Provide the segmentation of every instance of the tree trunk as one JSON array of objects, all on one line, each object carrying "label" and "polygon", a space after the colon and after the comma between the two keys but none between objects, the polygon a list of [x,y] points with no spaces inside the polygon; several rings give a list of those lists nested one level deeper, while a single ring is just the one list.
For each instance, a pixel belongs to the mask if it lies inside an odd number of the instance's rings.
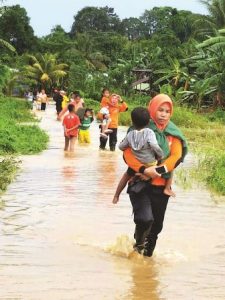
[{"label": "tree trunk", "polygon": [[184,91],[187,91],[189,86],[189,81],[187,79],[185,82]]},{"label": "tree trunk", "polygon": [[213,104],[214,108],[219,108],[217,107],[221,108],[224,108],[225,106],[225,97],[221,92],[217,92],[217,93],[214,99],[214,103]]}]

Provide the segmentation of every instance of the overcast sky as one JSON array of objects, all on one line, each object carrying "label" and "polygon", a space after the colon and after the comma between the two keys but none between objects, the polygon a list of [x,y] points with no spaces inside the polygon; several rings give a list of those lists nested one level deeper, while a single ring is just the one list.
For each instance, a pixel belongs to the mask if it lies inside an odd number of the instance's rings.
[{"label": "overcast sky", "polygon": [[146,9],[150,9],[156,6],[169,6],[179,8],[177,9],[189,10],[196,13],[206,14],[207,12],[204,6],[200,2],[199,0],[17,0],[6,0],[5,5],[14,5],[18,4],[26,9],[29,17],[30,17],[30,23],[34,30],[36,35],[41,36],[49,34],[52,28],[56,25],[60,24],[66,31],[70,31],[73,21],[74,15],[80,10],[86,6],[106,6],[113,7],[121,19],[129,17],[140,17]]}]

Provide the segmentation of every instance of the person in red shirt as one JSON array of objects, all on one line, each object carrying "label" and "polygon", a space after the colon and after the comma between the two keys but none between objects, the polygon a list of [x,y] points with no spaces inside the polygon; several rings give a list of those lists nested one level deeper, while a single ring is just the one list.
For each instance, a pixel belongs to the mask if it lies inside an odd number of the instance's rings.
[{"label": "person in red shirt", "polygon": [[64,117],[63,122],[64,130],[65,142],[65,146],[64,150],[66,151],[70,150],[72,152],[74,151],[74,147],[76,139],[78,135],[78,129],[80,125],[80,121],[79,117],[75,114],[75,108],[73,104],[69,104],[68,107],[69,114]]}]

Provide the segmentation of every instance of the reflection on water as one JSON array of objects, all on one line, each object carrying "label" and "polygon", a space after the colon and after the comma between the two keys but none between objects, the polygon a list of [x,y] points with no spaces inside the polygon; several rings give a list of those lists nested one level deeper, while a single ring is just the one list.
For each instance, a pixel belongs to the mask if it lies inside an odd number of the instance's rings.
[{"label": "reflection on water", "polygon": [[162,298],[160,298],[160,293],[158,289],[159,282],[157,278],[157,267],[152,259],[149,263],[145,264],[132,264],[131,271],[132,282],[132,286],[129,292],[127,299],[137,300],[144,299],[158,300]]},{"label": "reflection on water", "polygon": [[[175,185],[177,197],[169,202],[165,223],[165,227],[160,237],[154,258],[150,259],[141,257],[132,251],[133,231],[132,210],[127,196],[124,192],[118,205],[114,207],[111,203],[114,191],[118,181],[125,168],[121,152],[98,151],[98,131],[96,123],[91,128],[92,144],[87,146],[76,145],[75,153],[64,153],[63,148],[64,141],[61,124],[55,120],[54,108],[49,108],[42,116],[41,126],[48,131],[51,137],[49,149],[40,155],[24,158],[22,171],[2,199],[3,204],[0,209],[0,299],[100,299],[128,299],[137,300],[180,299],[184,300],[197,299],[225,299],[225,290],[223,279],[225,272],[225,233],[224,222],[225,206],[223,201],[213,199],[207,191],[197,186],[191,190],[185,191]],[[125,129],[121,128],[119,139],[125,134]]]}]

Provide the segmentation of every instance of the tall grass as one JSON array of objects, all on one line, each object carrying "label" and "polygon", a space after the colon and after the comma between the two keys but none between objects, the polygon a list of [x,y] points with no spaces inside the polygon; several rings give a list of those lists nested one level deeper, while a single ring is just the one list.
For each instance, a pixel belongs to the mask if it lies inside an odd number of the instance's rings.
[{"label": "tall grass", "polygon": [[19,162],[14,158],[10,157],[10,155],[25,154],[32,154],[37,153],[43,150],[47,147],[48,139],[47,134],[36,125],[25,125],[26,122],[32,122],[32,124],[37,121],[31,113],[29,103],[23,100],[11,98],[6,98],[2,97],[0,100],[0,153],[1,157],[0,164],[0,192],[5,191],[7,185],[11,182],[14,177],[18,167]]},{"label": "tall grass", "polygon": [[23,122],[36,121],[34,117],[30,112],[30,103],[24,100],[20,99],[3,97],[1,98],[0,99],[0,117],[9,120],[7,121],[18,122]]},{"label": "tall grass", "polygon": [[29,108],[29,104],[25,101],[19,99],[7,98],[1,98],[0,101],[0,155],[11,154],[32,154],[37,153],[41,151],[47,147],[48,138],[47,134],[36,125],[25,125],[24,122],[32,122],[37,121],[31,113]]},{"label": "tall grass", "polygon": [[218,123],[218,121],[225,125],[225,110],[219,109],[216,110],[212,112],[210,112],[207,114],[207,118],[212,121],[217,121]]},{"label": "tall grass", "polygon": [[18,169],[19,165],[19,161],[14,158],[10,157],[8,158],[6,158],[0,161],[0,194],[4,191],[5,191],[8,185],[9,184],[10,184],[14,177]]},{"label": "tall grass", "polygon": [[193,180],[205,182],[207,184],[208,188],[222,195],[225,195],[225,148],[224,144],[225,136],[225,127],[223,124],[224,120],[220,118],[215,118],[216,114],[200,114],[193,110],[183,107],[175,107],[174,114],[172,119],[177,126],[181,128],[188,140],[190,151],[196,154],[198,158],[198,163],[190,170],[186,172],[186,176],[190,176]]}]

